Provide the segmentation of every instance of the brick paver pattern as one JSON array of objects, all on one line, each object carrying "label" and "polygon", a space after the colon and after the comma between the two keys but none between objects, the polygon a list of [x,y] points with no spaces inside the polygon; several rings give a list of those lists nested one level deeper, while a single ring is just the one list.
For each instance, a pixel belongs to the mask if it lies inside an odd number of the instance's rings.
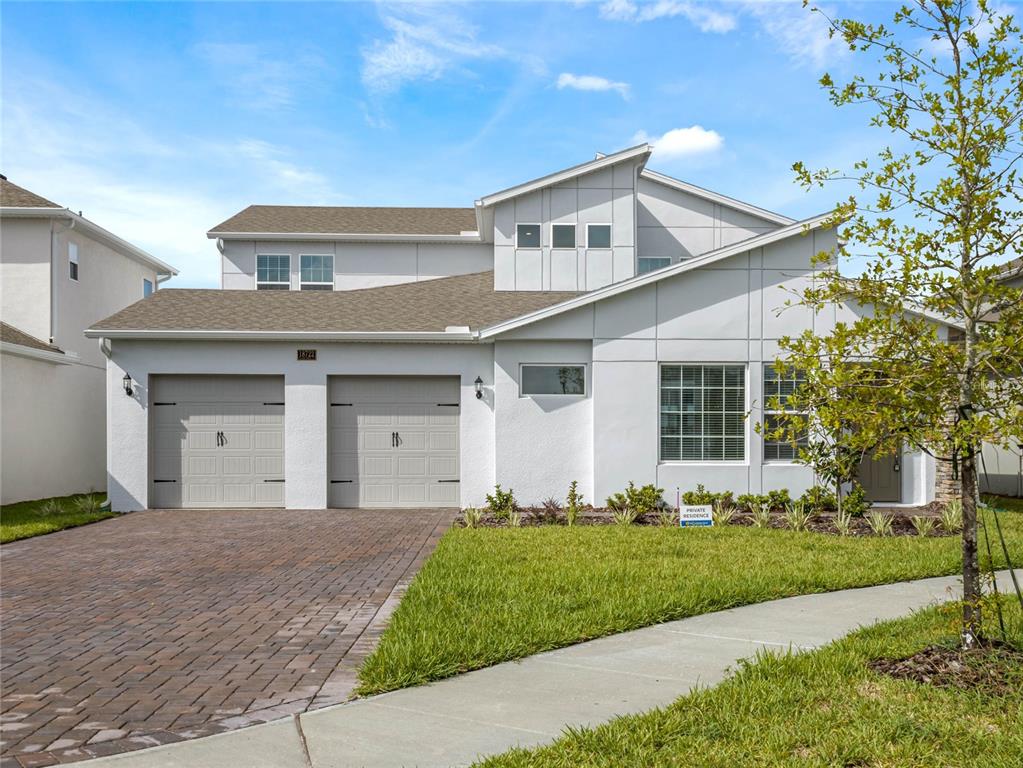
[{"label": "brick paver pattern", "polygon": [[358,664],[371,650],[399,596],[453,517],[450,511],[422,510],[153,510],[5,545],[0,550],[0,724],[3,764],[31,766],[78,760],[219,732],[342,701],[350,694]]}]

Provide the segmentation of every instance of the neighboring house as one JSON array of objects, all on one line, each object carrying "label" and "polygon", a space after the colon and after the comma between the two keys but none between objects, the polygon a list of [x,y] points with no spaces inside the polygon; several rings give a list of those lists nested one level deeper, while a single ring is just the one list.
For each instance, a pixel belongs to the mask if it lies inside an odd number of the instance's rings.
[{"label": "neighboring house", "polygon": [[174,269],[81,216],[16,185],[0,175],[0,380],[0,465],[0,494],[4,503],[106,488],[105,359],[96,342],[82,335],[89,325],[155,291],[160,280],[177,273]]},{"label": "neighboring house", "polygon": [[[595,504],[632,482],[662,486],[668,499],[701,483],[710,489],[759,492],[784,487],[797,494],[814,483],[810,469],[793,462],[793,447],[764,440],[757,432],[767,391],[788,386],[772,370],[780,337],[809,328],[826,332],[853,307],[814,315],[803,307],[784,308],[791,292],[813,279],[812,255],[834,249],[836,238],[823,215],[800,222],[645,169],[651,148],[642,144],[484,197],[466,209],[328,208],[252,206],[211,230],[222,255],[225,290],[165,290],[94,325],[86,334],[104,340],[108,351],[108,407],[111,435],[109,487],[114,509],[200,506],[274,506],[290,508],[467,506],[480,503],[497,482],[525,503],[565,494],[572,479]],[[923,504],[935,497],[935,461],[908,450],[866,473],[872,499],[888,503]]]}]

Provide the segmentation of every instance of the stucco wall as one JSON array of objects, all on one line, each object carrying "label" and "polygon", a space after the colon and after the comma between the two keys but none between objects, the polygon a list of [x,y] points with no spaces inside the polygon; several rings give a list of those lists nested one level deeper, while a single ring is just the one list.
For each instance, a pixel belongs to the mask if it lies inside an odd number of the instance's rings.
[{"label": "stucco wall", "polygon": [[51,225],[48,219],[19,219],[6,217],[0,218],[0,317],[3,321],[45,341],[50,338],[50,291]]},{"label": "stucco wall", "polygon": [[[635,275],[635,216],[636,212],[635,183],[637,161],[629,160],[571,180],[499,203],[494,208],[494,252],[495,286],[499,290],[591,290]],[[592,223],[612,224],[612,249],[588,249],[586,225]],[[552,249],[551,228],[552,223],[576,224],[576,249]],[[516,248],[516,225],[520,224],[541,224],[541,248]]]},{"label": "stucco wall", "polygon": [[983,492],[1014,496],[1021,496],[1021,487],[1020,472],[1021,466],[1020,457],[1022,449],[1018,446],[1003,447],[985,443],[983,447],[980,483]]},{"label": "stucco wall", "polygon": [[485,271],[493,268],[493,250],[491,245],[479,243],[364,243],[342,242],[262,242],[230,240],[224,242],[224,251],[221,258],[223,289],[255,290],[256,254],[285,254],[290,256],[291,288],[297,291],[300,287],[300,255],[329,254],[334,256],[334,272],[335,290],[359,289]]},{"label": "stucco wall", "polygon": [[[153,374],[283,374],[285,378],[285,496],[287,509],[324,508],[327,502],[327,377],[337,375],[458,375],[461,381],[460,439],[461,453],[461,492],[463,505],[479,504],[494,485],[494,431],[493,346],[484,345],[327,344],[271,342],[154,342],[116,341],[108,367],[108,429],[112,438],[108,446],[109,492],[115,510],[145,509],[148,499],[148,380]],[[297,362],[296,348],[317,348],[317,362]],[[126,397],[120,385],[125,371],[137,382],[134,397]],[[475,399],[473,380],[479,375],[485,383],[485,398]]]},{"label": "stucco wall", "polygon": [[104,370],[83,365],[59,365],[5,353],[0,356],[0,465],[0,495],[4,504],[23,500],[67,495],[91,490],[102,491],[106,486],[106,471],[104,457]]}]

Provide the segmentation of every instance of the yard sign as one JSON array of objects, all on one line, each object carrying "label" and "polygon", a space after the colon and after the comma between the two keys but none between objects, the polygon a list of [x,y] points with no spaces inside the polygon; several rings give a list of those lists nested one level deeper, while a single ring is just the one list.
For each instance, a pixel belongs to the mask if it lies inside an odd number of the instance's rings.
[{"label": "yard sign", "polygon": [[681,527],[700,526],[713,526],[712,505],[685,505],[679,507],[679,518]]}]

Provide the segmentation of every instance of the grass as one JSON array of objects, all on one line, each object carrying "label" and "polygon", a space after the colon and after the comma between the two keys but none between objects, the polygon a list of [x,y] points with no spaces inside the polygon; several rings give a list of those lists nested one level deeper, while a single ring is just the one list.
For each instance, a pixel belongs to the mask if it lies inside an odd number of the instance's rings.
[{"label": "grass", "polygon": [[[734,677],[714,688],[686,695],[666,708],[618,719],[592,729],[573,730],[551,745],[533,750],[515,750],[480,763],[485,768],[545,768],[693,766],[723,767],[740,766],[896,766],[914,768],[937,766],[1004,768],[1023,765],[1023,667],[1009,666],[1010,682],[1019,681],[1008,694],[996,695],[898,681],[868,670],[866,661],[878,658],[903,658],[933,643],[955,643],[954,625],[948,613],[934,609],[900,620],[884,623],[855,633],[819,651],[798,655],[763,655],[742,665]],[[1006,617],[1014,639],[1023,643],[1023,620],[1018,605],[1005,602]]]},{"label": "grass", "polygon": [[989,504],[1005,510],[1017,512],[1023,512],[1023,498],[1002,496],[985,495],[984,500]]},{"label": "grass", "polygon": [[[516,529],[454,529],[448,532],[406,593],[375,651],[360,668],[358,693],[363,695],[411,686],[577,642],[671,620],[782,597],[951,574],[961,569],[960,539],[907,537],[853,538],[734,526],[702,529],[602,526],[572,527],[548,526]],[[1000,516],[1014,563],[1023,563],[1023,515],[1007,514]],[[1001,554],[996,551],[996,565],[1003,566]]]},{"label": "grass", "polygon": [[77,508],[77,503],[85,497],[95,500],[96,508],[106,498],[104,493],[94,493],[21,502],[0,506],[0,544],[48,533],[93,522],[115,516],[116,513],[109,511],[82,511]]}]

